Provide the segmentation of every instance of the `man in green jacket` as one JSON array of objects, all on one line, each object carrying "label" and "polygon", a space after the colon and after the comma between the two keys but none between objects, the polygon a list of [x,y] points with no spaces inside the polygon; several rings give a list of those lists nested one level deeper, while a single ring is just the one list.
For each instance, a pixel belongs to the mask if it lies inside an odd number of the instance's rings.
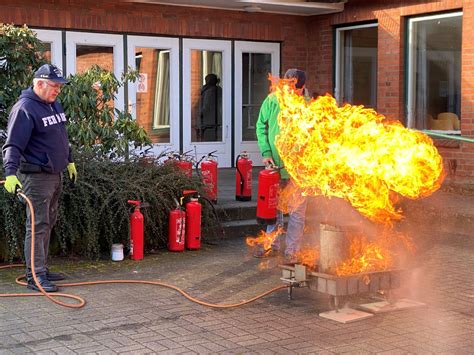
[{"label": "man in green jacket", "polygon": [[[271,164],[280,167],[284,165],[275,146],[275,139],[281,130],[278,124],[278,115],[280,111],[279,103],[275,94],[270,93],[264,101],[261,107],[256,125],[256,132],[259,148],[263,158],[263,163],[266,167]],[[286,235],[286,244],[285,257],[288,262],[296,262],[296,254],[300,249],[305,223],[306,199],[302,197],[302,203],[289,213],[288,225]],[[296,87],[298,95],[304,95],[305,91],[305,84],[306,76],[304,71],[296,69],[288,69],[283,77],[286,79],[296,79]],[[280,239],[278,235],[275,239],[270,249],[257,248],[254,254],[255,257],[265,257],[271,255],[280,250]],[[271,234],[278,226],[283,227],[283,213],[278,211],[276,224],[267,226],[266,232]],[[290,176],[284,168],[280,170],[281,180],[280,187],[284,187],[289,182]]]}]

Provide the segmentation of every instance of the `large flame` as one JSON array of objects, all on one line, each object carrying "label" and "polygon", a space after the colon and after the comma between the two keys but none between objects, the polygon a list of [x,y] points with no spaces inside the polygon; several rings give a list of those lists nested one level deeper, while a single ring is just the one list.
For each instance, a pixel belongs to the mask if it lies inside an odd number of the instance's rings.
[{"label": "large flame", "polygon": [[405,128],[400,122],[387,120],[372,109],[347,104],[339,108],[334,98],[328,95],[307,102],[303,96],[297,94],[293,83],[286,80],[274,80],[273,89],[279,101],[281,110],[278,118],[280,132],[276,140],[276,145],[285,167],[295,183],[307,195],[313,196],[320,195],[345,199],[364,216],[372,221],[389,225],[401,218],[401,210],[395,206],[399,196],[415,199],[430,195],[439,188],[444,177],[442,159],[430,138],[421,132]]},{"label": "large flame", "polygon": [[336,275],[340,276],[366,272],[386,270],[395,266],[401,266],[396,264],[396,261],[400,261],[402,254],[415,254],[415,247],[411,239],[404,235],[399,233],[391,233],[383,235],[375,241],[370,241],[367,237],[359,235],[354,235],[350,237],[349,258],[341,263],[335,270]]}]

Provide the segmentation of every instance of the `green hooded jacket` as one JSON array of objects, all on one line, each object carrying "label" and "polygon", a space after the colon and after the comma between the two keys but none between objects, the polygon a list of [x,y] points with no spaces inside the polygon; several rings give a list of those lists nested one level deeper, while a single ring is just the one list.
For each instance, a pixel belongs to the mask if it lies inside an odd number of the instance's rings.
[{"label": "green hooded jacket", "polygon": [[[283,162],[278,153],[275,143],[276,136],[279,134],[280,130],[278,123],[278,115],[280,111],[280,108],[278,100],[275,94],[269,94],[262,104],[256,124],[256,132],[259,149],[263,157],[272,157],[275,164],[282,168]],[[282,179],[289,179],[289,175],[286,169],[281,169],[280,174]]]}]

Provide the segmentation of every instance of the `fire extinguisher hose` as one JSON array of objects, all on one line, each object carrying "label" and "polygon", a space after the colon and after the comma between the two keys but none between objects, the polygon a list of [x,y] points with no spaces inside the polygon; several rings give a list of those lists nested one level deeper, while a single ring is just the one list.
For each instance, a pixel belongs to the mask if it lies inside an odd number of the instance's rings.
[{"label": "fire extinguisher hose", "polygon": [[[17,194],[25,200],[28,208],[30,209],[31,221],[31,264],[33,279],[41,293],[18,293],[0,294],[0,297],[31,297],[44,296],[54,303],[69,308],[82,308],[86,303],[85,299],[79,296],[67,293],[56,292],[54,293],[49,293],[45,291],[39,282],[36,275],[34,262],[35,248],[35,221],[34,208],[31,201],[22,191],[18,190]],[[72,283],[55,284],[60,287],[68,287],[92,285],[113,284],[139,284],[159,286],[175,290],[189,300],[196,303],[207,307],[216,308],[235,308],[255,301],[279,290],[287,288],[287,285],[280,285],[250,299],[238,303],[228,304],[216,304],[197,299],[193,297],[181,289],[176,286],[158,281],[138,280],[102,280],[100,281],[92,281]],[[22,275],[16,278],[16,283],[23,286],[28,285],[24,280],[26,275]],[[12,264],[10,265],[0,266],[1,269],[20,267],[24,267],[24,264]],[[76,303],[63,302],[58,298],[67,298],[75,300]],[[5,181],[0,181],[1,185]]]},{"label": "fire extinguisher hose", "polygon": [[242,173],[239,168],[238,163],[240,157],[241,157],[240,153],[236,158],[235,165],[237,171],[240,177],[240,196],[244,195],[243,194],[244,186],[244,177]]}]

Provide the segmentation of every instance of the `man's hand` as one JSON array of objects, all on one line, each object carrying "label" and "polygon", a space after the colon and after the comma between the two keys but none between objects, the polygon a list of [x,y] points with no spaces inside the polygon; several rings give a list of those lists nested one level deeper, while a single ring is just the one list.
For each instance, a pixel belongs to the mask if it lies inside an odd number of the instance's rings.
[{"label": "man's hand", "polygon": [[22,187],[22,185],[18,179],[16,175],[9,175],[11,176],[7,176],[6,179],[4,186],[7,192],[12,193],[16,193],[17,189],[21,189]]},{"label": "man's hand", "polygon": [[275,164],[272,157],[264,157],[262,160],[263,163],[266,167],[270,165],[275,165]]},{"label": "man's hand", "polygon": [[67,168],[70,180],[74,183],[76,183],[77,177],[77,171],[75,165],[75,163],[69,163],[67,166]]}]

